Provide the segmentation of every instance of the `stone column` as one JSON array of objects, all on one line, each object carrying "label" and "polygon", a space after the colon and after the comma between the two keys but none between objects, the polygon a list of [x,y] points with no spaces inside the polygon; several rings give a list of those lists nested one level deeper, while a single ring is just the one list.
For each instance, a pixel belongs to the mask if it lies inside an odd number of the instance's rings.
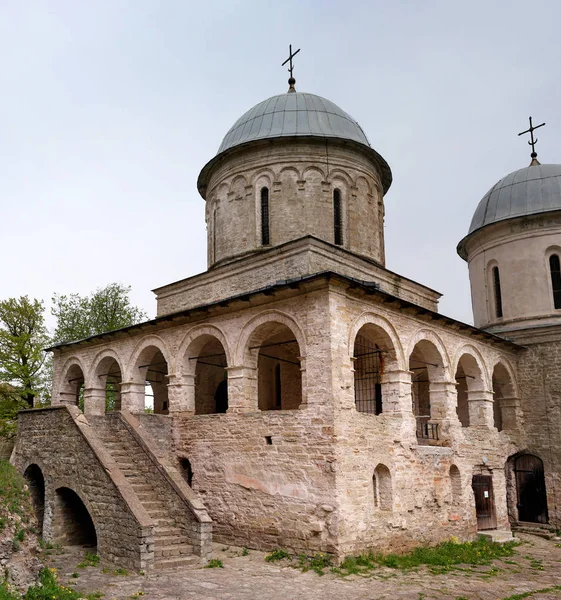
[{"label": "stone column", "polygon": [[226,368],[228,380],[228,412],[243,412],[258,411],[258,405],[257,368],[242,366],[234,366]]},{"label": "stone column", "polygon": [[519,417],[518,403],[518,399],[513,397],[511,398],[499,398],[495,397],[493,402],[498,402],[501,413],[503,429],[518,429],[520,420]]},{"label": "stone column", "polygon": [[92,388],[84,388],[84,414],[87,416],[102,416],[105,414],[106,392],[106,387]]},{"label": "stone column", "polygon": [[415,439],[416,435],[416,421],[413,412],[411,384],[412,386],[412,373],[407,370],[397,370],[385,371],[383,375],[381,384],[382,392],[382,413],[402,422],[400,437],[402,439]]},{"label": "stone column", "polygon": [[450,432],[451,426],[460,426],[456,410],[457,402],[457,382],[441,381],[429,383],[430,405],[430,418],[429,423],[438,424],[438,435],[440,443],[447,444],[450,440]]},{"label": "stone column", "polygon": [[170,374],[168,377],[167,392],[168,390],[168,413],[181,412],[195,414],[195,375],[190,375]]},{"label": "stone column", "polygon": [[145,386],[144,382],[140,383],[130,382],[123,382],[121,385],[121,410],[133,413],[141,413],[144,411],[145,399]]},{"label": "stone column", "polygon": [[480,391],[476,390],[472,391],[468,390],[467,395],[469,414],[469,420],[470,426],[479,426],[491,428],[494,426],[493,407],[493,391]]}]

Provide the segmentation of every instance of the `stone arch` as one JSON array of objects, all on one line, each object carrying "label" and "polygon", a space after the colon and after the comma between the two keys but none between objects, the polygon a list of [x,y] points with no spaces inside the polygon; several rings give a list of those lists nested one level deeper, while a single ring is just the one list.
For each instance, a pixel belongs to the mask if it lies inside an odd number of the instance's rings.
[{"label": "stone arch", "polygon": [[356,180],[355,185],[358,189],[359,192],[362,184],[363,187],[364,185],[364,191],[365,191],[367,195],[372,196],[372,187],[370,181],[365,176],[361,175],[359,175]]},{"label": "stone arch", "polygon": [[283,176],[287,174],[292,174],[295,178],[294,182],[295,181],[303,179],[302,178],[301,173],[296,167],[292,166],[284,166],[279,172],[279,174],[278,179],[281,180]]},{"label": "stone arch", "polygon": [[488,390],[487,375],[482,358],[477,349],[470,345],[464,345],[456,354],[454,362],[455,368],[452,370],[455,374],[457,396],[456,411],[459,421],[464,428],[470,426],[469,401],[469,395],[475,392],[480,392]]},{"label": "stone arch", "polygon": [[45,479],[41,467],[35,463],[30,463],[23,472],[23,476],[27,483],[31,497],[33,506],[33,509],[39,525],[39,533],[42,537],[43,529],[45,502]]},{"label": "stone arch", "polygon": [[331,169],[329,173],[328,180],[334,187],[335,185],[334,181],[339,180],[343,181],[350,190],[355,184],[350,174],[342,169],[338,168],[334,168],[336,169]]},{"label": "stone arch", "polygon": [[269,186],[272,186],[273,182],[276,181],[277,177],[273,170],[268,168],[261,168],[253,173],[250,180],[250,185],[256,188],[259,187],[259,183],[261,180],[266,181]]},{"label": "stone arch", "polygon": [[90,512],[81,497],[70,487],[61,486],[55,489],[53,506],[52,525],[52,535],[53,541],[65,545],[75,545],[91,547],[97,547],[97,534],[95,525]]},{"label": "stone arch", "polygon": [[196,327],[189,331],[181,345],[180,355],[182,362],[182,376],[187,380],[188,386],[187,390],[193,395],[188,400],[187,405],[194,406],[195,414],[225,413],[228,408],[228,392],[227,369],[231,365],[230,352],[226,337],[218,327],[204,324]]},{"label": "stone arch", "polygon": [[519,423],[519,417],[518,413],[519,401],[518,391],[516,381],[513,370],[509,363],[501,359],[494,364],[491,377],[493,396],[493,418],[494,426],[500,431],[504,429],[514,429],[518,427]]},{"label": "stone arch", "polygon": [[409,363],[409,370],[411,374],[412,408],[416,421],[417,438],[422,440],[427,439],[438,439],[438,424],[434,422],[439,413],[436,409],[442,400],[435,396],[437,385],[449,381],[449,361],[446,350],[440,338],[433,332],[429,330],[420,330],[411,341],[408,353]]},{"label": "stone arch", "polygon": [[57,404],[69,404],[79,406],[83,411],[84,397],[84,389],[86,385],[86,379],[85,375],[86,371],[82,362],[78,357],[73,356],[66,360],[61,370],[61,376],[59,380]]},{"label": "stone arch", "polygon": [[[367,313],[361,316],[352,326],[351,331],[355,333],[354,339],[348,341],[352,346],[351,359],[353,363],[355,407],[358,412],[362,412],[378,414],[393,410],[389,403],[396,398],[391,397],[389,387],[391,380],[388,376],[388,372],[399,370],[400,362],[399,355],[400,351],[398,337],[392,334],[391,325],[378,316]],[[356,329],[357,324],[361,324],[360,328]]]},{"label": "stone arch", "polygon": [[232,194],[236,194],[236,192],[243,197],[245,197],[245,189],[248,185],[246,177],[242,174],[238,174],[230,181],[228,193]]},{"label": "stone arch", "polygon": [[320,181],[324,181],[326,179],[326,175],[324,171],[320,168],[317,166],[313,165],[305,168],[302,174],[302,178],[303,180],[307,180],[307,174],[310,173],[316,173],[321,177]]},{"label": "stone arch", "polygon": [[238,351],[243,365],[251,372],[255,373],[253,388],[249,393],[257,399],[257,407],[261,410],[288,410],[298,408],[305,400],[306,389],[304,360],[306,348],[302,330],[293,318],[279,311],[268,311],[256,316],[247,323],[243,330]]},{"label": "stone arch", "polygon": [[96,355],[91,367],[89,376],[90,386],[91,387],[90,394],[96,394],[92,397],[87,399],[87,402],[97,401],[100,405],[96,407],[96,414],[104,414],[102,413],[121,409],[121,388],[123,380],[123,368],[121,359],[116,352],[111,349],[104,349]]},{"label": "stone arch", "polygon": [[450,359],[444,343],[438,334],[429,329],[421,329],[415,333],[409,342],[408,350],[406,356],[410,357],[415,347],[421,342],[426,341],[431,343],[436,349],[442,360],[442,376],[449,380],[449,371]]},{"label": "stone arch", "polygon": [[[168,414],[169,410],[168,384],[170,375],[175,373],[174,365],[170,361],[170,354],[164,341],[159,336],[151,335],[143,339],[137,346],[130,361],[128,380],[127,383],[136,384],[135,392],[138,399],[133,403],[137,409],[148,411],[152,410],[157,414]],[[153,396],[153,405],[150,401],[150,396]]]},{"label": "stone arch", "polygon": [[379,463],[375,468],[372,480],[373,496],[373,503],[375,508],[384,511],[391,511],[393,508],[393,498],[391,473],[388,467],[384,463]]},{"label": "stone arch", "polygon": [[373,325],[384,331],[388,337],[395,352],[396,368],[402,370],[406,369],[406,363],[404,356],[403,347],[395,328],[387,319],[375,313],[369,312],[365,312],[358,316],[353,323],[349,331],[348,344],[348,350],[349,356],[353,356],[354,343],[357,335],[361,328],[366,325]]}]

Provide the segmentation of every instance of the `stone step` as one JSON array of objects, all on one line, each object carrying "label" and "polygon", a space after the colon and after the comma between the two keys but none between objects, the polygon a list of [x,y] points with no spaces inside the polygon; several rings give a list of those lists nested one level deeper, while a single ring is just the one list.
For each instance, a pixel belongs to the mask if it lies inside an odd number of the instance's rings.
[{"label": "stone step", "polygon": [[162,525],[156,525],[155,530],[155,536],[169,536],[184,535],[183,530],[179,526],[169,525],[160,526]]},{"label": "stone step", "polygon": [[546,539],[550,540],[554,538],[555,534],[550,531],[546,530],[537,529],[533,528],[517,527],[516,530],[517,533],[523,533],[532,535]]},{"label": "stone step", "polygon": [[155,490],[154,489],[150,484],[146,483],[130,483],[137,494],[138,495],[144,493],[152,492]]},{"label": "stone step", "polygon": [[193,549],[191,545],[185,544],[173,544],[173,545],[157,547],[159,546],[155,544],[154,553],[155,559],[162,558],[172,558],[187,555],[192,555]]},{"label": "stone step", "polygon": [[177,545],[189,545],[189,539],[184,535],[164,536],[160,536],[156,533],[155,540],[155,548],[164,547],[169,547]]},{"label": "stone step", "polygon": [[161,497],[160,499],[152,500],[142,501],[142,503],[145,509],[149,512],[155,510],[161,510],[164,506],[163,501],[162,503]]},{"label": "stone step", "polygon": [[162,502],[161,497],[158,496],[155,491],[151,490],[152,491],[140,491],[140,492],[135,489],[136,494],[138,498],[146,507],[146,503],[156,503],[160,506]]},{"label": "stone step", "polygon": [[188,555],[184,556],[171,558],[157,559],[154,564],[154,568],[159,570],[170,569],[175,569],[187,567],[192,566],[200,566],[201,560],[199,556],[193,555]]},{"label": "stone step", "polygon": [[157,508],[147,509],[147,512],[152,519],[154,520],[158,520],[166,517],[166,512],[161,506]]},{"label": "stone step", "polygon": [[479,531],[478,536],[486,539],[493,542],[500,543],[505,543],[515,541],[516,539],[509,530],[487,530],[483,531]]}]

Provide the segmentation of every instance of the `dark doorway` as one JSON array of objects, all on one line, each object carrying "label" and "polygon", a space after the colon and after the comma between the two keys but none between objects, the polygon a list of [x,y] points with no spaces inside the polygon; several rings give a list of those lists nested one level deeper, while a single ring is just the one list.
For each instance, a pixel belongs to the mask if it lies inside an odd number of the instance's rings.
[{"label": "dark doorway", "polygon": [[62,545],[75,545],[93,547],[97,546],[97,538],[94,524],[90,515],[86,507],[78,495],[72,490],[68,488],[58,488],[56,492],[55,504],[53,518],[53,528],[54,540]]},{"label": "dark doorway", "polygon": [[488,475],[474,475],[472,481],[472,486],[475,499],[477,523],[477,529],[480,530],[494,529],[496,526],[496,520],[495,516],[493,492],[492,477]]},{"label": "dark doorway", "polygon": [[44,515],[45,493],[45,484],[43,474],[39,466],[35,464],[32,464],[25,470],[24,477],[28,485],[32,501],[34,512],[38,521],[40,534],[42,536]]},{"label": "dark doorway", "polygon": [[515,472],[517,492],[517,499],[518,517],[519,521],[539,523],[548,523],[548,516],[546,490],[545,484],[543,463],[541,459],[534,455],[526,454],[517,457],[515,463]]}]

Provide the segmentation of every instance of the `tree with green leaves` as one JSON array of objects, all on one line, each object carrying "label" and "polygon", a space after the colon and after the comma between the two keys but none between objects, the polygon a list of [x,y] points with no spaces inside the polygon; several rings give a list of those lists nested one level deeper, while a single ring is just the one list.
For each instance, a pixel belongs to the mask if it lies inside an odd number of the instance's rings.
[{"label": "tree with green leaves", "polygon": [[45,379],[45,372],[44,367],[46,358],[43,349],[49,345],[50,340],[44,319],[44,307],[41,301],[23,296],[19,298],[10,298],[0,302],[0,382],[10,385],[11,393],[16,393],[29,407],[33,406],[34,400],[42,391]]},{"label": "tree with green leaves", "polygon": [[136,324],[147,319],[147,315],[140,309],[131,304],[130,295],[131,286],[125,286],[118,283],[112,283],[103,288],[99,288],[87,297],[79,294],[61,295],[55,294],[52,300],[53,306],[51,311],[57,320],[54,336],[55,343],[74,341]]}]

